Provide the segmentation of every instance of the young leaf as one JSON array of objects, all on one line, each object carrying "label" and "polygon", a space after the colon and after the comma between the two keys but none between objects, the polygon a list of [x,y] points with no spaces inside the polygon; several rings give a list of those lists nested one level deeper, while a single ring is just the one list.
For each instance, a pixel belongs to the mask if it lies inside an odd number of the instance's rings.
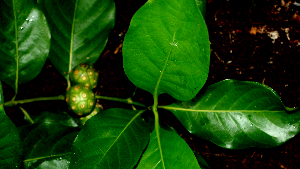
[{"label": "young leaf", "polygon": [[0,29],[0,79],[2,80],[11,86],[17,91],[18,85],[30,81],[38,75],[47,59],[50,47],[50,32],[45,18],[42,12],[34,5],[34,1],[30,0],[8,0],[1,3],[0,10],[0,16],[1,20]]},{"label": "young leaf", "polygon": [[[187,144],[177,133],[160,128],[160,136],[161,146],[159,146],[157,139],[156,131],[155,130],[151,133],[150,140],[149,144],[140,161],[136,169],[163,168],[161,169],[175,168],[181,169],[185,168],[192,169],[197,169],[195,168],[201,169],[194,154]],[[159,153],[161,148],[162,153],[163,154]]]},{"label": "young leaf", "polygon": [[49,121],[42,123],[36,123],[32,125],[21,128],[20,131],[22,137],[24,149],[24,154],[25,158],[24,163],[25,168],[44,168],[44,167],[48,168],[67,169],[70,161],[70,157],[72,144],[80,129],[81,128],[69,127],[64,125],[58,122],[54,121]]},{"label": "young leaf", "polygon": [[139,9],[133,17],[128,31],[125,37],[123,51],[123,64],[126,75],[133,84],[157,96],[163,93],[167,93],[178,100],[187,101],[193,98],[203,86],[207,78],[209,69],[209,57],[210,51],[208,33],[204,20],[196,4],[195,0],[161,0],[157,1],[149,0],[146,4]]},{"label": "young leaf", "polygon": [[44,3],[40,2],[43,6],[45,12],[51,29],[52,39],[51,46],[51,50],[49,58],[56,68],[66,77],[68,72],[80,63],[90,63],[92,64],[96,62],[104,48],[107,42],[109,33],[114,26],[115,18],[115,5],[113,0],[76,0],[72,1],[68,0],[44,0]]},{"label": "young leaf", "polygon": [[82,130],[76,139],[73,144],[72,159],[71,158],[70,168],[131,168],[135,166],[139,159],[149,140],[150,131],[140,116],[143,111],[137,111],[115,108],[106,110],[94,116],[86,122]]},{"label": "young leaf", "polygon": [[246,82],[234,80],[225,80],[210,86],[203,92],[199,96],[188,102],[178,102],[168,106],[160,106],[163,108],[169,109],[181,122],[185,126],[189,132],[194,134],[202,138],[209,140],[222,147],[230,149],[240,149],[252,147],[260,147],[265,148],[278,146],[282,144],[299,133],[300,119],[300,111],[294,110],[294,113],[288,114],[278,95],[270,88],[262,84],[254,82]]},{"label": "young leaf", "polygon": [[3,105],[4,99],[3,100],[2,85],[0,80],[0,164],[1,168],[19,168],[20,164],[21,164],[22,148],[22,143],[17,129],[11,120],[6,115],[4,111]]}]

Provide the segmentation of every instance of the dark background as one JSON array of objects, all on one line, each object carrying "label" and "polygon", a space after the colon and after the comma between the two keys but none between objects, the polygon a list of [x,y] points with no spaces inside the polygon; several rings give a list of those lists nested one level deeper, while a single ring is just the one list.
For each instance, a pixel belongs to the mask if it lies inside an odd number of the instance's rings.
[{"label": "dark background", "polygon": [[[294,5],[296,1],[282,0],[207,0],[207,13],[205,18],[210,36],[211,48],[211,66],[206,86],[225,79],[234,79],[261,82],[273,88],[280,96],[287,107],[300,107],[300,6]],[[300,160],[300,136],[298,135],[281,146],[270,149],[251,148],[244,150],[229,150],[221,148],[208,141],[197,138],[188,133],[170,112],[160,111],[160,122],[173,126],[187,142],[191,148],[201,154],[207,162],[213,169],[226,168],[285,168],[289,169],[299,168]],[[122,63],[122,46],[124,38],[133,15],[147,0],[115,0],[117,13],[115,27],[111,33],[107,45],[100,58],[95,65],[100,74],[99,82],[96,92],[101,95],[124,98],[130,97],[135,89],[134,85],[129,81],[124,73]],[[41,73],[32,81],[20,86],[17,99],[23,99],[59,95],[65,92],[67,85],[65,80],[55,68],[47,61]],[[30,114],[37,114],[46,110],[67,110],[66,104],[62,101],[52,101],[48,102],[39,102],[21,105]],[[4,108],[7,114],[17,126],[27,124],[19,108]],[[133,99],[148,105],[152,105],[152,95],[139,89]],[[116,107],[131,108],[131,106],[110,101],[101,100],[97,101],[106,109]],[[14,93],[10,87],[4,84],[4,93],[5,101],[9,101],[13,97]],[[167,95],[161,95],[159,99],[160,104],[167,104],[175,101]],[[276,40],[271,39],[270,35],[277,32],[279,36]]]}]

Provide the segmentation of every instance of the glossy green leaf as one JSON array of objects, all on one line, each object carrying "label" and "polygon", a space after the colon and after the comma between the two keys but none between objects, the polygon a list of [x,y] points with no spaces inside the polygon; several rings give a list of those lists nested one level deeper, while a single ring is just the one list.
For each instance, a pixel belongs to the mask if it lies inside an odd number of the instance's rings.
[{"label": "glossy green leaf", "polygon": [[[187,144],[177,133],[160,128],[160,140],[161,144],[159,146],[157,139],[156,131],[154,130],[151,134],[149,143],[146,150],[143,155],[136,169],[150,169],[148,168],[157,169],[170,169],[168,168],[177,169],[197,169],[195,168],[201,169],[194,154]],[[160,151],[161,148],[162,154]]]},{"label": "glossy green leaf", "polygon": [[194,151],[193,151],[196,158],[201,168],[202,169],[210,169],[209,165],[207,163],[200,154]]},{"label": "glossy green leaf", "polygon": [[66,157],[55,157],[49,158],[46,160],[39,160],[39,162],[37,162],[38,160],[35,161],[25,162],[25,168],[34,169],[68,169],[70,158],[69,156],[64,156]]},{"label": "glossy green leaf", "polygon": [[38,75],[47,59],[50,47],[50,32],[45,18],[41,10],[34,6],[34,1],[30,0],[6,0],[1,2],[0,11],[1,24],[0,25],[0,79],[2,80],[17,90],[16,85],[30,81]]},{"label": "glossy green leaf", "polygon": [[181,102],[175,103],[169,106],[160,106],[170,110],[178,118],[188,131],[202,138],[209,140],[222,147],[230,149],[240,149],[252,147],[260,147],[265,148],[279,146],[294,136],[299,132],[300,120],[300,111],[295,110],[289,114],[275,91],[265,85],[254,82],[231,80],[225,80],[210,86],[199,94],[200,95],[188,102]]},{"label": "glossy green leaf", "polygon": [[37,168],[41,169],[47,167],[45,168],[67,169],[69,165],[70,161],[70,157],[72,144],[80,129],[75,127],[69,127],[55,121],[49,121],[42,123],[36,123],[32,125],[24,127],[20,129],[20,133],[22,137],[24,149],[24,154],[25,158],[24,163],[25,168],[35,169]]},{"label": "glossy green leaf", "polygon": [[143,111],[126,110],[126,109],[115,108],[106,110],[94,116],[86,122],[82,130],[74,142],[73,146],[72,157],[70,165],[70,168],[109,168],[113,169],[118,168],[133,168],[138,161],[149,140],[150,132],[149,128],[140,116]]},{"label": "glossy green leaf", "polygon": [[201,12],[202,16],[205,17],[206,15],[206,0],[195,0],[198,7]]},{"label": "glossy green leaf", "polygon": [[3,106],[4,98],[3,100],[2,85],[0,80],[0,168],[6,169],[15,168],[19,168],[20,164],[21,164],[22,148],[22,143],[17,129],[11,120],[6,115]]},{"label": "glossy green leaf", "polygon": [[108,39],[108,35],[114,26],[115,18],[115,5],[113,0],[44,0],[44,3],[40,2],[42,5],[49,23],[51,30],[52,39],[51,44],[51,50],[49,58],[56,68],[66,77],[70,67],[72,69],[77,65],[81,63],[89,63],[93,64],[98,59],[106,44]]},{"label": "glossy green leaf", "polygon": [[203,86],[207,78],[209,69],[210,51],[208,33],[204,20],[194,0],[160,0],[158,1],[150,0],[137,11],[133,17],[128,31],[125,37],[123,51],[123,64],[126,75],[133,84],[155,95],[167,93],[178,100],[187,101],[193,98]]},{"label": "glossy green leaf", "polygon": [[[75,120],[74,118],[73,118],[69,115],[67,113],[58,111],[59,112],[52,112],[46,111],[37,115],[33,115],[31,116],[32,120],[36,123],[36,122],[43,123],[52,122],[54,121],[59,122],[64,125],[72,127],[78,127],[78,125]],[[25,120],[27,120],[26,118]]]}]

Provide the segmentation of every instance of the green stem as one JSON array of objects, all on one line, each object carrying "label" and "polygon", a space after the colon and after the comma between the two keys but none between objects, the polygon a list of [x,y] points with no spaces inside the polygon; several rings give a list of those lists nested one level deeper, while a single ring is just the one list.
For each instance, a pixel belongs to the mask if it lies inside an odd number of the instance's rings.
[{"label": "green stem", "polygon": [[23,160],[23,162],[27,162],[36,161],[37,160],[50,158],[59,157],[67,156],[68,155],[72,153],[70,152],[62,154],[57,154],[48,156],[44,156],[30,159]]},{"label": "green stem", "polygon": [[21,100],[13,101],[14,100],[7,102],[5,102],[4,105],[6,107],[10,107],[15,106],[19,104],[29,103],[31,102],[40,101],[55,100],[64,100],[65,98],[65,96],[63,95],[58,95],[60,96],[46,97],[42,97],[30,99]]},{"label": "green stem", "polygon": [[[46,97],[42,97],[29,99],[13,101],[9,101],[4,103],[5,108],[6,107],[10,107],[15,106],[19,104],[30,103],[30,102],[41,101],[58,100],[65,100],[65,96],[63,95],[58,95],[60,96]],[[124,99],[120,98],[111,97],[96,95],[95,98],[98,99],[108,100],[121,102],[129,104],[136,105],[143,107],[147,107],[144,104],[137,102],[131,100],[131,98]]]},{"label": "green stem", "polygon": [[155,92],[154,97],[154,103],[152,109],[153,112],[155,116],[155,126],[156,136],[160,152],[161,159],[163,167],[165,169],[164,158],[162,152],[160,137],[159,130],[160,129],[159,122],[159,115],[157,109],[158,105],[158,101],[157,92]]},{"label": "green stem", "polygon": [[164,169],[165,169],[164,159],[162,151],[160,136],[160,131],[159,133],[160,128],[159,123],[159,115],[157,110],[158,106],[158,90],[159,84],[161,80],[162,76],[164,70],[163,70],[160,76],[156,86],[155,89],[153,96],[154,102],[152,109],[153,112],[155,117],[155,128],[157,141],[159,148],[161,159],[162,164]]},{"label": "green stem", "polygon": [[69,76],[70,73],[68,73],[67,82],[67,90],[69,90],[71,86],[71,84]]},{"label": "green stem", "polygon": [[96,95],[95,98],[98,99],[108,100],[121,102],[129,104],[137,105],[142,107],[146,107],[144,104],[137,102],[131,100],[131,98],[124,99],[120,98],[110,97],[106,96]]},{"label": "green stem", "polygon": [[72,28],[70,38],[71,38],[70,43],[70,48],[69,63],[68,73],[67,82],[68,85],[67,90],[70,89],[71,85],[69,75],[72,69],[73,53],[73,46],[74,38],[75,24],[75,20],[78,18],[75,18],[77,10],[77,7],[78,1],[75,2],[75,6],[72,22]]},{"label": "green stem", "polygon": [[26,110],[21,107],[19,107],[23,113],[29,120],[31,123],[32,124],[34,124],[34,122],[30,116],[27,112]]}]

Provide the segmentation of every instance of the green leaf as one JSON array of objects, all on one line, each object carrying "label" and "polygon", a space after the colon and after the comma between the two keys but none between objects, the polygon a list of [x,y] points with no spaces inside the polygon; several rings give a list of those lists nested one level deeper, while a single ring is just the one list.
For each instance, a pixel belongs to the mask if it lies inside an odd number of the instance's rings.
[{"label": "green leaf", "polygon": [[2,82],[0,80],[0,104],[2,107],[4,103],[4,99],[2,86]]},{"label": "green leaf", "polygon": [[209,165],[207,163],[203,158],[201,155],[194,151],[193,151],[196,158],[201,168],[202,169],[210,169]]},{"label": "green leaf", "polygon": [[125,37],[123,51],[123,64],[126,75],[133,84],[157,96],[163,93],[167,93],[178,100],[187,101],[193,98],[203,86],[207,78],[209,69],[209,60],[210,50],[207,27],[201,14],[194,0],[169,0],[149,1],[139,9],[133,17],[128,31]]},{"label": "green leaf", "polygon": [[198,7],[201,12],[202,16],[205,17],[206,15],[206,0],[195,0]]},{"label": "green leaf", "polygon": [[74,119],[69,115],[67,113],[58,111],[59,112],[52,112],[46,111],[36,115],[32,115],[31,117],[35,123],[36,122],[43,123],[52,122],[54,121],[59,122],[64,125],[72,127],[78,127],[78,125]]},{"label": "green leaf", "polygon": [[113,0],[75,0],[71,1],[53,0],[44,0],[44,3],[40,2],[43,6],[45,12],[51,29],[52,40],[51,45],[51,50],[49,58],[56,68],[67,78],[67,73],[77,65],[81,63],[88,63],[92,64],[96,62],[104,48],[108,40],[108,35],[114,26],[115,18],[115,5]]},{"label": "green leaf", "polygon": [[20,164],[21,164],[22,148],[22,143],[17,129],[11,120],[6,115],[3,106],[4,99],[3,97],[1,80],[0,83],[0,168],[6,169],[13,168],[19,168]]},{"label": "green leaf", "polygon": [[0,78],[5,82],[11,86],[17,91],[18,85],[29,81],[35,78],[41,70],[48,56],[50,45],[50,32],[45,18],[41,10],[34,6],[34,1],[30,0],[7,0],[1,3],[0,12],[1,23],[0,28]]},{"label": "green leaf", "polygon": [[295,110],[289,114],[275,91],[265,85],[254,82],[231,80],[225,80],[210,86],[198,96],[189,102],[178,102],[168,106],[161,106],[161,108],[169,109],[181,122],[189,132],[194,134],[199,137],[209,140],[218,145],[224,148],[233,149],[240,149],[252,147],[259,147],[266,148],[278,146],[295,136],[299,132],[300,120],[300,111]]},{"label": "green leaf", "polygon": [[70,162],[70,157],[72,144],[80,129],[75,127],[69,127],[55,121],[50,121],[42,123],[36,123],[32,125],[20,128],[20,132],[22,137],[24,149],[24,154],[25,158],[24,163],[25,168],[48,168],[67,169]]},{"label": "green leaf", "polygon": [[[187,144],[177,133],[160,128],[160,139],[161,145],[158,144],[157,135],[155,130],[151,133],[150,140],[149,144],[140,161],[138,165],[137,169],[145,169],[154,168],[161,169],[159,168],[166,169],[164,168],[181,169],[185,168],[192,169],[196,168],[201,169],[194,154]],[[163,154],[159,153],[161,148],[162,153]]]},{"label": "green leaf", "polygon": [[70,168],[109,168],[113,169],[118,168],[131,168],[135,166],[139,159],[149,140],[150,131],[140,116],[143,111],[126,110],[126,109],[115,108],[106,110],[94,116],[86,122],[82,130],[74,142],[73,146],[72,157],[70,165]]},{"label": "green leaf", "polygon": [[69,161],[70,161],[70,157],[69,156],[67,157],[54,157],[50,158],[50,157],[46,160],[39,160],[39,162],[37,162],[38,160],[31,161],[29,162],[25,162],[25,168],[36,169],[68,169]]}]

